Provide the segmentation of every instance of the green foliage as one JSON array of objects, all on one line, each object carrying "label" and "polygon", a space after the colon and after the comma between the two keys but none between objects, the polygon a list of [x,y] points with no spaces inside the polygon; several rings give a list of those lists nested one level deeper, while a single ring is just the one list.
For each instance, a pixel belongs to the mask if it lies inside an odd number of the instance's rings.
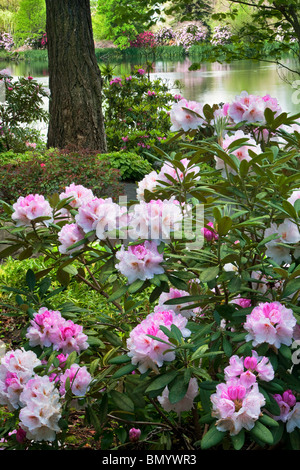
[{"label": "green foliage", "polygon": [[15,38],[17,42],[23,43],[29,36],[40,35],[40,33],[45,31],[46,21],[46,6],[44,0],[21,0],[20,5],[18,11],[16,15],[16,28]]},{"label": "green foliage", "polygon": [[152,165],[140,155],[133,152],[119,151],[121,152],[114,152],[106,154],[99,155],[100,160],[103,160],[109,162],[110,167],[116,169],[120,171],[121,179],[124,181],[140,181],[144,176],[152,171]]}]

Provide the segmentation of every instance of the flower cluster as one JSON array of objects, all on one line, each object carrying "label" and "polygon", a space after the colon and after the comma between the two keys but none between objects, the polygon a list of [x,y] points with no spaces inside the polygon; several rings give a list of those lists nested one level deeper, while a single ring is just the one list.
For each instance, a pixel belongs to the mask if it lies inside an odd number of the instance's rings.
[{"label": "flower cluster", "polygon": [[156,46],[157,45],[156,40],[156,36],[150,31],[145,31],[141,33],[132,41],[130,41],[130,47],[141,48],[149,47],[152,48]]},{"label": "flower cluster", "polygon": [[181,314],[183,317],[188,318],[192,317],[201,312],[201,308],[197,307],[192,309],[188,307],[193,303],[186,302],[181,304],[171,305],[168,306],[166,303],[168,300],[180,298],[190,296],[189,292],[182,290],[174,288],[170,288],[170,292],[163,292],[160,296],[158,300],[158,305],[163,308],[170,308],[177,314]]},{"label": "flower cluster", "polygon": [[181,130],[187,131],[191,129],[196,129],[202,126],[205,122],[203,115],[203,108],[202,104],[194,101],[190,101],[183,99],[173,105],[170,114],[172,124],[171,128],[171,132],[175,132]]},{"label": "flower cluster", "polygon": [[254,426],[256,421],[261,414],[261,409],[265,402],[264,395],[259,391],[257,379],[270,382],[274,377],[274,370],[268,358],[263,356],[259,357],[257,353],[253,350],[252,355],[244,358],[235,355],[230,358],[229,365],[224,370],[225,378],[225,382],[217,385],[216,389],[216,393],[211,396],[211,401],[213,406],[212,415],[217,418],[216,426],[219,431],[229,431],[232,436],[237,435],[242,429],[251,430]]},{"label": "flower cluster", "polygon": [[26,336],[29,340],[30,346],[36,346],[47,347],[52,346],[54,350],[60,351],[64,354],[68,354],[74,351],[79,352],[88,348],[87,337],[83,332],[83,329],[81,325],[76,324],[71,320],[64,319],[59,311],[48,310],[46,307],[42,307],[35,313],[33,318],[27,331]]},{"label": "flower cluster", "polygon": [[55,384],[51,382],[48,376],[35,376],[27,382],[20,396],[22,407],[19,414],[20,426],[26,433],[26,438],[35,441],[54,441],[56,437],[56,433],[61,430],[58,423],[61,417],[61,412],[62,408],[59,391],[55,388]]},{"label": "flower cluster", "polygon": [[156,31],[155,35],[156,41],[158,45],[170,45],[170,44],[175,37],[175,34],[171,27],[163,27]]},{"label": "flower cluster", "polygon": [[194,23],[190,23],[185,25],[176,31],[175,32],[174,40],[176,45],[181,46],[187,51],[194,45],[203,42],[207,39],[207,31],[203,25]]},{"label": "flower cluster", "polygon": [[119,262],[115,266],[128,280],[129,285],[138,279],[144,280],[153,278],[155,274],[164,274],[164,268],[160,265],[163,261],[163,254],[158,253],[157,243],[153,241],[146,241],[141,244],[128,246],[127,251],[123,244],[120,249],[115,255]]},{"label": "flower cluster", "polygon": [[29,226],[37,219],[41,218],[45,218],[43,221],[45,225],[49,225],[49,223],[53,221],[53,212],[51,207],[48,201],[46,201],[43,195],[34,194],[30,194],[26,197],[20,196],[18,199],[13,205],[14,212],[12,214],[12,219],[16,222],[16,226]]},{"label": "flower cluster", "polygon": [[279,302],[276,301],[272,302],[261,303],[252,309],[252,313],[246,316],[246,321],[243,326],[248,333],[246,337],[246,341],[251,341],[254,347],[260,344],[265,343],[272,345],[279,349],[282,343],[290,347],[296,324],[296,319],[293,314],[292,310],[287,308]]},{"label": "flower cluster", "polygon": [[[222,142],[222,146],[225,151],[229,154],[233,155],[240,161],[245,160],[250,161],[252,157],[249,153],[249,150],[259,155],[262,151],[261,146],[257,144],[255,140],[249,134],[245,134],[242,130],[238,130],[232,135],[226,134]],[[215,155],[216,169],[221,170],[222,177],[226,177],[228,173],[236,174],[235,170],[224,162],[225,161]],[[245,139],[245,144],[241,146],[237,145],[236,149],[232,147],[235,141],[241,140],[239,139]]]},{"label": "flower cluster", "polygon": [[228,115],[231,120],[235,123],[239,123],[243,121],[250,122],[265,122],[265,118],[264,113],[267,108],[275,112],[275,117],[281,113],[281,108],[276,98],[273,98],[269,95],[261,96],[249,94],[244,90],[240,95],[236,96],[234,101],[230,105],[228,109]]},{"label": "flower cluster", "polygon": [[213,406],[211,415],[217,418],[216,426],[218,430],[224,432],[229,431],[231,436],[237,435],[242,429],[251,430],[254,426],[261,413],[262,406],[265,405],[265,399],[263,394],[259,392],[258,383],[256,382],[249,386],[242,385],[239,378],[234,378],[222,383],[218,384],[216,388],[216,393],[211,395],[211,401]]},{"label": "flower cluster", "polygon": [[[290,264],[292,260],[291,253],[291,249],[288,245],[292,247],[298,244],[300,240],[300,233],[298,227],[295,223],[290,221],[289,219],[285,219],[282,224],[278,225],[273,222],[270,227],[265,230],[264,235],[265,238],[273,235],[278,237],[273,239],[266,244],[267,249],[266,251],[266,255],[278,264],[281,265],[282,263],[286,264]],[[290,201],[297,196],[293,193],[290,199]]]},{"label": "flower cluster", "polygon": [[280,409],[280,415],[272,417],[277,421],[281,421],[286,423],[286,429],[288,433],[293,432],[296,427],[299,428],[300,426],[300,402],[296,402],[296,397],[290,389],[288,389],[282,393],[282,395],[278,394],[272,395],[278,404]]},{"label": "flower cluster", "polygon": [[211,40],[211,44],[216,45],[222,45],[227,44],[229,43],[232,36],[232,33],[228,27],[223,25],[219,25],[214,28]]},{"label": "flower cluster", "polygon": [[10,51],[13,47],[14,46],[14,42],[13,38],[11,34],[7,32],[4,32],[0,34],[0,49],[5,49],[6,51]]},{"label": "flower cluster", "polygon": [[155,192],[156,188],[165,184],[170,185],[174,184],[174,181],[177,182],[183,181],[184,177],[188,175],[193,173],[193,181],[196,182],[200,180],[200,169],[198,165],[192,164],[188,158],[184,158],[180,160],[181,169],[170,161],[164,163],[161,168],[159,172],[153,171],[147,175],[138,183],[137,192],[137,199],[140,201],[144,201],[144,194],[145,190],[151,192]]},{"label": "flower cluster", "polygon": [[186,328],[187,319],[171,310],[167,310],[158,306],[154,308],[154,312],[149,314],[145,319],[132,330],[127,341],[128,355],[131,359],[132,363],[138,366],[139,371],[143,373],[150,369],[157,370],[157,367],[161,367],[164,362],[169,362],[175,360],[175,353],[172,349],[175,347],[168,342],[168,338],[159,327],[163,326],[170,329],[173,324],[180,330],[183,337],[189,337],[191,332]]}]

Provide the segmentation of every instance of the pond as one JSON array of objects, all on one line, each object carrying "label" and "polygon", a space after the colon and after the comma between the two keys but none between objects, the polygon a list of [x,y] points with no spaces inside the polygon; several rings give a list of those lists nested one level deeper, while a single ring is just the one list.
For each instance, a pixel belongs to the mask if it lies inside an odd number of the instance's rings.
[{"label": "pond", "polygon": [[[150,75],[152,79],[159,77],[168,82],[169,86],[174,93],[178,92],[187,99],[210,104],[232,101],[236,95],[245,90],[250,94],[264,95],[268,94],[278,99],[283,111],[294,114],[300,111],[300,105],[296,98],[296,94],[290,83],[283,79],[284,71],[279,69],[275,64],[246,60],[237,61],[230,64],[210,63],[202,63],[200,70],[192,71],[188,70],[192,62],[189,58],[181,61],[157,61],[153,63],[153,71]],[[7,63],[2,62],[1,68],[10,68],[14,76],[32,76],[48,87],[48,71],[47,62],[25,61]],[[127,63],[113,63],[115,76],[131,73],[134,66],[143,64]],[[181,83],[180,89],[174,85],[178,79]],[[45,108],[49,105],[45,100]],[[285,78],[291,79],[290,75]]]}]

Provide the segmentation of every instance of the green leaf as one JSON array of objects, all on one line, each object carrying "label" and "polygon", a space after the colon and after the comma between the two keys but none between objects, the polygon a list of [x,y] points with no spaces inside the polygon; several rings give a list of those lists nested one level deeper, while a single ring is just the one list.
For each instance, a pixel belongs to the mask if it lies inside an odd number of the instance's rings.
[{"label": "green leaf", "polygon": [[175,379],[178,374],[178,371],[170,371],[165,374],[161,375],[153,380],[151,384],[147,387],[146,392],[147,393],[153,391],[162,389]]},{"label": "green leaf", "polygon": [[219,273],[219,268],[218,266],[214,266],[206,269],[200,273],[200,279],[202,282],[206,282],[206,283],[215,279],[216,279]]},{"label": "green leaf", "polygon": [[300,278],[295,278],[297,279],[293,279],[287,283],[284,289],[282,296],[283,298],[291,295],[297,291],[300,290]]},{"label": "green leaf", "polygon": [[201,448],[202,450],[206,450],[210,448],[219,444],[224,438],[226,434],[225,433],[220,431],[216,428],[215,424],[213,424],[204,436],[201,441]]},{"label": "green leaf", "polygon": [[26,283],[30,291],[33,291],[36,284],[36,280],[34,272],[30,269],[29,269],[26,274]]},{"label": "green leaf", "polygon": [[231,436],[232,443],[235,450],[241,450],[244,444],[245,440],[245,434],[244,430],[241,430],[237,435]]},{"label": "green leaf", "polygon": [[124,393],[121,393],[115,390],[111,390],[113,391],[110,391],[110,395],[113,401],[118,408],[124,411],[130,412],[131,414],[134,410],[134,404],[130,398]]},{"label": "green leaf", "polygon": [[112,375],[112,379],[116,379],[119,378],[124,375],[130,374],[136,369],[136,365],[132,364],[128,364],[120,368],[117,372]]},{"label": "green leaf", "polygon": [[265,414],[263,414],[259,419],[260,422],[264,425],[268,427],[278,427],[279,425],[278,421],[275,420],[269,416]]},{"label": "green leaf", "polygon": [[169,400],[171,404],[174,404],[178,402],[184,398],[187,392],[189,384],[189,382],[185,382],[183,377],[180,374],[174,381],[171,386],[169,390]]},{"label": "green leaf", "polygon": [[254,437],[265,443],[269,445],[272,445],[274,440],[273,441],[273,436],[270,430],[263,424],[259,421],[256,421],[255,426],[250,430],[250,434]]}]

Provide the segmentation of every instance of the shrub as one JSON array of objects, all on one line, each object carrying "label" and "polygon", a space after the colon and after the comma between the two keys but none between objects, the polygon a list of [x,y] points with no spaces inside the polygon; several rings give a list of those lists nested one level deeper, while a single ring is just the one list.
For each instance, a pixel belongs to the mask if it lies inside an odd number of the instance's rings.
[{"label": "shrub", "polygon": [[110,167],[119,170],[121,177],[122,181],[139,181],[147,174],[153,170],[151,164],[140,155],[133,152],[119,151],[121,152],[114,152],[107,154],[103,154],[99,155],[100,160],[108,163]]},{"label": "shrub", "polygon": [[89,153],[85,150],[73,152],[70,150],[65,150],[61,151],[53,149],[44,153],[44,158],[41,154],[35,155],[33,152],[31,160],[25,161],[20,161],[3,165],[0,168],[0,181],[5,182],[1,187],[2,198],[6,201],[11,201],[25,192],[31,193],[43,193],[49,196],[59,191],[64,187],[74,182],[79,184],[92,186],[96,196],[109,196],[117,198],[122,191],[122,186],[120,183],[120,174],[119,170],[112,168],[108,161],[100,161],[96,152],[93,154]]},{"label": "shrub", "polygon": [[[95,197],[90,189],[79,187],[47,199],[40,195],[24,195],[12,205],[3,202],[2,227],[13,235],[2,241],[6,246],[0,253],[0,259],[18,255],[21,260],[38,254],[47,260],[47,269],[24,272],[27,287],[12,288],[18,307],[9,314],[23,315],[27,322],[23,337],[25,350],[9,351],[2,364],[0,401],[16,410],[0,436],[6,437],[20,422],[26,449],[65,448],[72,402],[81,407],[87,423],[95,428],[95,436],[102,450],[126,448],[138,450],[257,449],[300,449],[299,395],[300,241],[299,115],[289,116],[282,111],[277,100],[268,95],[260,97],[242,92],[232,103],[212,106],[181,100],[171,108],[171,120],[178,148],[172,155],[159,150],[155,155],[162,165],[159,173],[148,174],[139,184],[139,200],[128,207]],[[80,310],[68,306],[56,312],[51,309],[50,273],[66,290],[73,281],[83,283],[108,301],[110,312],[105,315],[100,309],[81,313],[86,327],[80,328]],[[51,402],[55,402],[53,421],[47,421],[41,434],[39,414],[29,428],[25,413],[43,411],[32,407],[28,382],[36,365],[35,392],[45,391],[42,402],[46,411]],[[13,394],[13,386],[21,383],[20,371],[11,376],[15,358],[28,365],[25,383]],[[207,175],[202,180],[201,167],[208,162]],[[19,448],[13,437],[6,446]],[[64,355],[65,348],[74,349],[68,356]],[[148,292],[148,301],[139,296]],[[141,429],[132,428],[138,422]],[[24,386],[24,395],[18,396]]]},{"label": "shrub", "polygon": [[154,145],[161,146],[160,142],[165,140],[170,131],[170,123],[169,112],[171,105],[174,101],[173,95],[169,93],[167,85],[159,79],[152,81],[148,78],[146,68],[136,66],[132,75],[122,77],[116,77],[104,84],[103,91],[103,108],[107,138],[108,148],[110,152],[122,150],[135,152],[141,154]]},{"label": "shrub", "polygon": [[22,77],[17,80],[12,81],[12,77],[8,69],[5,69],[0,72],[1,83],[2,87],[1,91],[3,100],[0,105],[0,119],[1,123],[0,146],[0,151],[4,151],[12,149],[20,152],[28,149],[28,144],[36,145],[37,143],[41,145],[40,133],[36,130],[30,128],[30,124],[39,121],[48,121],[48,112],[43,109],[43,97],[49,96],[42,86],[31,77]]}]

